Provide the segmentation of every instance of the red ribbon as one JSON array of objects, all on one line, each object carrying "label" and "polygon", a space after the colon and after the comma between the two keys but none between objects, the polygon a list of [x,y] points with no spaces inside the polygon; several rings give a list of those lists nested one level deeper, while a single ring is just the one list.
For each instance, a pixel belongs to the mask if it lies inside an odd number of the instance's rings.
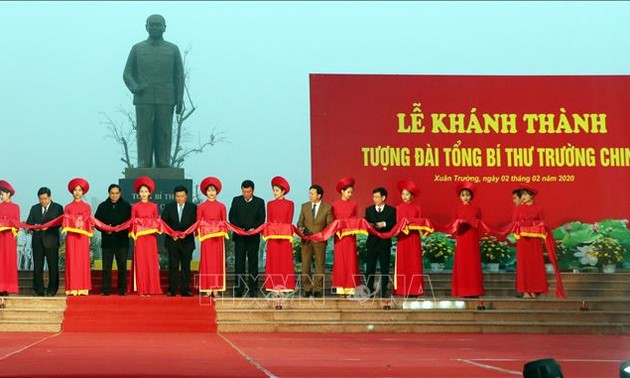
[{"label": "red ribbon", "polygon": [[295,233],[303,240],[321,242],[335,236],[342,238],[346,236],[360,234],[370,234],[382,238],[390,238],[401,233],[408,233],[413,230],[429,232],[437,231],[449,234],[455,234],[461,225],[466,224],[478,229],[481,233],[494,235],[502,239],[511,233],[515,233],[519,237],[538,237],[543,238],[549,259],[554,268],[556,283],[556,298],[566,298],[561,276],[558,266],[558,260],[555,245],[555,240],[551,231],[543,222],[516,222],[497,229],[492,228],[479,219],[457,219],[446,225],[441,225],[426,218],[402,219],[389,232],[380,232],[363,218],[351,218],[335,220],[331,223],[321,232],[306,236],[296,227],[289,223],[264,223],[255,229],[247,231],[225,221],[197,221],[186,230],[182,231],[175,231],[159,218],[135,218],[116,226],[107,225],[92,216],[88,217],[62,215],[44,224],[30,225],[13,219],[5,218],[0,221],[0,225],[4,227],[22,228],[29,230],[38,230],[58,226],[91,231],[93,227],[105,232],[120,232],[129,229],[131,236],[151,232],[163,233],[176,238],[184,237],[196,231],[199,236],[218,234],[229,231],[242,236],[250,236],[262,233],[264,239],[277,237],[290,239]]}]

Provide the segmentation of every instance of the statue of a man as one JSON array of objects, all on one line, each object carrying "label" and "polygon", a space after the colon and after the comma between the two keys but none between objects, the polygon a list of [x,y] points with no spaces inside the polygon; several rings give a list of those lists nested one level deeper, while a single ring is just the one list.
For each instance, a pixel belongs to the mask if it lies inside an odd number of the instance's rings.
[{"label": "statue of a man", "polygon": [[133,45],[127,60],[123,76],[125,84],[134,95],[133,103],[136,109],[138,168],[156,167],[161,168],[170,166],[170,157],[172,137],[173,109],[179,115],[182,109],[184,85],[184,75],[182,59],[179,49],[175,44],[166,41],[162,38],[166,28],[165,19],[160,15],[150,15],[146,22],[146,29],[149,35],[148,39]]}]

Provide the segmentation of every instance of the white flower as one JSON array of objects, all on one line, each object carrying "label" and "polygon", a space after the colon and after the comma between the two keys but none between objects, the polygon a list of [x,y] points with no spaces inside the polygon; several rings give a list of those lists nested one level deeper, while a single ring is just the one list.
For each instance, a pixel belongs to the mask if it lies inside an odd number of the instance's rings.
[{"label": "white flower", "polygon": [[574,253],[574,256],[580,258],[580,263],[583,265],[589,265],[593,266],[597,265],[597,261],[598,261],[597,257],[590,253],[590,246],[583,246],[577,248],[578,252]]}]

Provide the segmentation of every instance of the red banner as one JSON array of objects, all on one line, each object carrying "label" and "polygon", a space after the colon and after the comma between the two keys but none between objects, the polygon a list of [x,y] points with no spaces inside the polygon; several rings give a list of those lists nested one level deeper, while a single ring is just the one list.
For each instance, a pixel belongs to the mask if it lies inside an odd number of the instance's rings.
[{"label": "red banner", "polygon": [[326,199],[330,202],[339,197],[334,191],[336,181],[345,175],[356,178],[355,197],[361,208],[371,205],[371,189],[383,185],[390,192],[388,203],[395,205],[401,202],[395,183],[402,179],[412,179],[421,189],[417,202],[423,209],[423,215],[442,223],[449,223],[459,200],[454,192],[458,182],[471,181],[477,184],[476,204],[482,208],[484,220],[493,225],[504,225],[512,219],[511,191],[523,182],[539,189],[536,201],[544,207],[547,223],[552,228],[570,221],[594,222],[609,218],[624,219],[630,214],[630,202],[627,198],[630,179],[630,76],[456,76],[392,75],[341,75],[315,74],[310,76],[312,180],[326,188]]}]

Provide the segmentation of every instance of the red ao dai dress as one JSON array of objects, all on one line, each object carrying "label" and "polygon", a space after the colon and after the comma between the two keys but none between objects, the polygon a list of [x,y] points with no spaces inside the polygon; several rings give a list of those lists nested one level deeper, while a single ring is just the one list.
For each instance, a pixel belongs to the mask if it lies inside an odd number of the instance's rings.
[{"label": "red ao dai dress", "polygon": [[[218,235],[206,238],[201,242],[201,250],[199,270],[199,289],[201,293],[207,294],[213,291],[226,291],[226,272],[225,251],[224,234]],[[226,206],[217,200],[211,201],[208,200],[197,207],[197,220],[211,222],[226,221]]]},{"label": "red ao dai dress", "polygon": [[[452,277],[452,296],[473,297],[480,296],[484,294],[482,269],[481,264],[480,241],[478,228],[462,222],[455,233],[456,239]],[[470,220],[472,224],[481,219],[481,209],[470,203],[468,204],[461,204],[458,208],[456,214],[456,218],[460,220]]]},{"label": "red ao dai dress", "polygon": [[136,292],[141,295],[162,294],[160,282],[160,272],[158,250],[156,233],[159,221],[158,208],[156,204],[149,201],[145,202],[139,201],[132,206],[131,218],[133,227],[140,223],[145,224],[144,228],[139,230],[134,243],[133,270],[133,287]]},{"label": "red ao dai dress", "polygon": [[[400,296],[415,296],[424,294],[423,283],[422,252],[421,239],[419,230],[410,229],[408,234],[399,233],[397,237],[395,267],[394,294]],[[396,207],[397,223],[406,218],[410,220],[421,217],[421,208],[413,203],[407,203],[403,202]]]},{"label": "red ao dai dress", "polygon": [[[275,238],[272,235],[267,241],[265,277],[265,289],[269,291],[286,292],[294,291],[295,287],[295,282],[293,252],[292,241],[285,237]],[[284,199],[275,199],[267,203],[267,219],[268,223],[278,223],[291,224],[293,220],[294,210],[294,204],[291,200]]]},{"label": "red ao dai dress", "polygon": [[[341,239],[335,234],[334,241],[333,272],[332,283],[333,292],[342,295],[354,295],[355,289],[360,283],[357,249],[356,237],[355,233],[350,235],[341,235]],[[358,217],[358,207],[356,202],[352,200],[347,201],[340,199],[332,203],[333,219],[340,220]]]},{"label": "red ao dai dress", "polygon": [[11,294],[18,294],[18,288],[17,253],[17,245],[16,241],[17,231],[13,226],[19,222],[20,218],[20,210],[18,205],[10,201],[0,203],[0,292],[5,292]]},{"label": "red ao dai dress", "polygon": [[[69,227],[62,229],[67,232],[66,239],[66,246],[65,289],[66,295],[87,295],[91,287],[91,275],[90,244],[91,230],[85,228],[73,221],[75,228]],[[73,201],[64,207],[64,216],[75,220],[79,218],[86,220],[91,216],[91,209],[90,205],[81,200],[79,201]]]},{"label": "red ao dai dress", "polygon": [[[516,290],[520,293],[548,293],[548,285],[543,252],[543,239],[539,237],[531,237],[521,235],[517,242],[516,249]],[[524,204],[514,207],[514,212],[513,221],[525,226],[531,225],[535,223],[541,223],[545,220],[542,207],[535,204],[530,205]]]}]

